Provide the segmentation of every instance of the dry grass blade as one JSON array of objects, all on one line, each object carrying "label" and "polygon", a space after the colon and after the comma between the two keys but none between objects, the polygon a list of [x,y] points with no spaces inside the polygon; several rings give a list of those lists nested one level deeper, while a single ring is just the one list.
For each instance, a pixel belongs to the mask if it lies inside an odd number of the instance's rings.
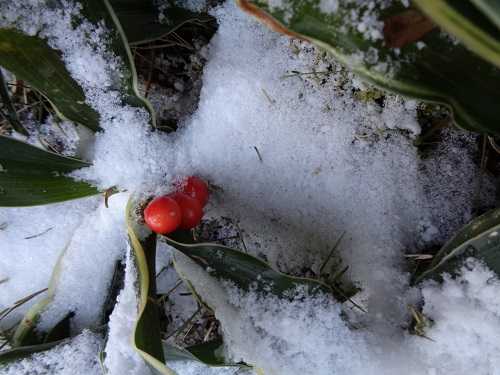
[{"label": "dry grass blade", "polygon": [[255,150],[257,154],[258,158],[261,163],[263,162],[263,159],[260,152],[256,146],[253,146],[253,147]]},{"label": "dry grass blade", "polygon": [[433,255],[429,254],[405,254],[404,256],[407,258],[415,260],[429,260],[433,258]]},{"label": "dry grass blade", "polygon": [[49,288],[45,288],[43,289],[38,291],[19,300],[14,303],[11,307],[7,308],[0,312],[0,321],[4,319],[7,316],[13,311],[37,296],[47,291],[48,289]]},{"label": "dry grass blade", "polygon": [[488,138],[490,145],[496,152],[500,154],[500,147],[496,142],[494,138],[495,137],[488,136]]},{"label": "dry grass blade", "polygon": [[9,93],[7,87],[6,81],[5,81],[3,73],[0,68],[0,97],[5,108],[7,112],[5,115],[2,110],[0,111],[8,120],[12,127],[14,129],[18,132],[26,136],[30,135],[22,125],[18,118],[16,110],[10,99]]},{"label": "dry grass blade", "polygon": [[47,233],[53,229],[53,227],[49,227],[49,228],[37,234],[31,235],[23,238],[26,240],[27,240],[39,237]]},{"label": "dry grass blade", "polygon": [[324,270],[324,269],[332,257],[336,249],[337,249],[341,242],[346,232],[344,231],[337,240],[329,254],[325,260],[322,264],[319,269],[319,274],[322,275]]},{"label": "dry grass blade", "polygon": [[176,284],[168,291],[159,298],[157,302],[160,303],[161,303],[173,292],[181,285],[183,281],[181,279],[179,280],[178,280]]},{"label": "dry grass blade", "polygon": [[[168,335],[163,339],[165,341],[171,337],[173,336],[177,336],[182,332],[191,324],[195,317],[199,314],[202,309],[202,305],[198,305],[198,307],[196,311],[177,329]],[[192,328],[190,327],[189,331]]]}]

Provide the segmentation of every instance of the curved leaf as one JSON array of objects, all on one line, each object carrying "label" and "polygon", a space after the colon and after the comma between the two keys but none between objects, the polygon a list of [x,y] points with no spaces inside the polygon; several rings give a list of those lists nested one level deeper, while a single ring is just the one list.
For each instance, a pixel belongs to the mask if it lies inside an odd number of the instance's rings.
[{"label": "curved leaf", "polygon": [[498,29],[490,24],[488,17],[480,12],[469,0],[414,0],[416,5],[428,16],[441,27],[448,32],[458,38],[471,50],[477,54],[498,67],[500,67],[500,33]]},{"label": "curved leaf", "polygon": [[243,290],[260,290],[272,293],[279,296],[286,296],[287,292],[295,289],[299,286],[303,286],[312,294],[320,292],[329,294],[333,294],[333,290],[325,284],[316,280],[290,276],[275,270],[263,261],[246,253],[220,245],[211,243],[201,243],[191,244],[179,242],[170,237],[164,236],[168,244],[190,258],[212,276],[219,280],[231,281]]},{"label": "curved leaf", "polygon": [[4,365],[10,362],[22,359],[31,355],[35,353],[43,351],[48,350],[60,344],[64,343],[69,342],[69,339],[63,339],[65,340],[53,341],[48,343],[44,343],[36,345],[31,345],[23,346],[0,352],[0,368]]},{"label": "curved leaf", "polygon": [[[127,206],[126,220],[127,224],[127,231],[138,274],[138,284],[139,296],[138,317],[134,327],[133,335],[131,339],[134,348],[145,361],[154,373],[165,375],[174,375],[176,374],[165,365],[165,358],[160,333],[160,326],[158,306],[153,302],[156,297],[155,257],[156,241],[156,236],[143,226],[138,224],[135,214],[136,205],[131,197]],[[142,233],[141,239],[137,234]]]},{"label": "curved leaf", "polygon": [[[452,109],[455,122],[463,128],[489,134],[500,134],[500,127],[497,120],[500,116],[500,70],[461,45],[456,43],[433,28],[432,23],[415,10],[404,8],[398,1],[385,10],[379,7],[369,10],[366,5],[361,5],[351,2],[331,2],[338,5],[334,11],[322,11],[318,1],[288,0],[281,2],[269,2],[262,0],[237,0],[241,8],[259,19],[273,29],[291,36],[309,41],[331,52],[339,62],[372,83],[385,89],[424,100],[443,103]],[[370,17],[376,14],[385,26],[384,35],[385,41],[380,39],[380,35],[373,37],[362,29],[362,21],[352,21],[352,15],[368,11]],[[389,44],[399,48],[387,48]],[[424,44],[417,45],[416,41],[420,41]]]},{"label": "curved leaf", "polygon": [[492,22],[500,29],[500,2],[497,0],[470,0],[477,8],[481,10],[486,17],[489,17]]},{"label": "curved leaf", "polygon": [[138,88],[138,79],[133,57],[129,45],[126,34],[109,0],[80,0],[83,6],[82,12],[88,20],[95,23],[104,22],[109,29],[112,30],[110,43],[112,51],[121,58],[124,64],[124,68],[122,72],[121,92],[125,103],[134,107],[143,108],[149,112],[151,119],[151,126],[156,127],[156,117],[152,106],[148,100],[142,96]]},{"label": "curved leaf", "polygon": [[[60,116],[81,124],[94,131],[99,130],[99,114],[85,103],[85,95],[82,89],[70,75],[57,51],[48,46],[45,40],[35,36],[29,36],[12,29],[0,29],[0,64],[20,78],[28,82],[35,88],[45,95]],[[144,108],[150,113],[152,126],[155,126],[155,117],[151,104],[139,93],[135,68],[132,55],[129,48],[127,39],[121,25],[108,0],[78,0],[82,7],[82,14],[90,21],[94,23],[104,22],[110,31],[111,40],[111,50],[124,61],[120,91],[122,92],[125,103],[137,107]]]},{"label": "curved leaf", "polygon": [[194,361],[210,367],[229,367],[252,368],[244,364],[236,364],[226,363],[226,362],[222,354],[223,348],[223,344],[222,340],[214,340],[185,348],[181,348],[172,345],[164,344],[164,348],[165,356],[168,362],[177,361]]},{"label": "curved leaf", "polygon": [[35,36],[29,36],[13,29],[0,29],[0,65],[14,74],[20,79],[24,80],[43,94],[51,103],[53,107],[60,116],[85,126],[94,131],[99,130],[99,114],[85,103],[85,96],[82,89],[71,76],[61,59],[60,55],[43,40]]},{"label": "curved leaf", "polygon": [[143,0],[109,0],[122,26],[128,40],[130,46],[134,46],[152,42],[164,37],[175,31],[182,26],[190,22],[206,22],[212,19],[209,15],[195,13],[177,6],[173,5],[168,6],[164,12],[166,19],[161,22],[159,20],[158,7],[151,1]]},{"label": "curved leaf", "polygon": [[439,278],[443,272],[454,273],[459,269],[463,262],[468,257],[474,257],[483,261],[493,271],[500,276],[500,209],[496,209],[485,214],[477,218],[468,224],[463,228],[438,252],[429,266],[415,278],[415,283],[431,278]]},{"label": "curved leaf", "polygon": [[88,166],[89,164],[80,160],[59,155],[36,147],[21,141],[6,137],[0,135],[0,206],[8,207],[23,206],[29,206],[59,202],[94,195],[100,193],[98,189],[82,181],[77,181],[62,175],[76,169]]}]

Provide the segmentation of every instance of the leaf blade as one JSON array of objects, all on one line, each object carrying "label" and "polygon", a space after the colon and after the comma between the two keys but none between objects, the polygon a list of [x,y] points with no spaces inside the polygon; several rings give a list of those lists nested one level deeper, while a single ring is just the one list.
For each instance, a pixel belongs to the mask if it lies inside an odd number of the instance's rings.
[{"label": "leaf blade", "polygon": [[61,174],[67,173],[79,168],[89,166],[86,162],[73,158],[62,156],[36,147],[21,141],[0,135],[0,206],[9,207],[31,206],[58,202],[95,195],[100,193],[98,189],[88,183],[74,180]]}]

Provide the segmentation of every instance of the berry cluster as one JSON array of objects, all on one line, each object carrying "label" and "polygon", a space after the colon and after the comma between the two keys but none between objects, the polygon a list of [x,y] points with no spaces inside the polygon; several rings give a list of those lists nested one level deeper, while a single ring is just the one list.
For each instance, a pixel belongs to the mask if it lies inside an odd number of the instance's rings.
[{"label": "berry cluster", "polygon": [[209,193],[207,183],[201,179],[195,176],[190,176],[186,180],[179,184],[176,192],[166,195],[154,198],[147,206],[144,211],[144,218],[147,225],[152,231],[161,234],[167,234],[179,229],[190,229],[196,227],[200,222],[203,216],[203,208],[208,201]]}]

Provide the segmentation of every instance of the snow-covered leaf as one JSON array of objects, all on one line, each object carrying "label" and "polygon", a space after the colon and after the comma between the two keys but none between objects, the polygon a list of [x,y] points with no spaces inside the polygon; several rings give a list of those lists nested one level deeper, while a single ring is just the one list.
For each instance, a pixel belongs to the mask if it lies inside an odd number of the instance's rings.
[{"label": "snow-covered leaf", "polygon": [[58,52],[48,46],[47,42],[39,37],[27,35],[13,29],[0,29],[0,65],[15,74],[17,78],[24,80],[42,93],[51,103],[54,109],[63,117],[85,126],[94,131],[99,129],[99,115],[85,101],[85,96],[82,89],[72,77],[66,68]]},{"label": "snow-covered leaf", "polygon": [[48,350],[62,343],[69,342],[68,338],[63,340],[55,341],[34,345],[29,345],[18,347],[0,352],[0,368],[4,365],[12,361],[15,361],[26,357],[38,352]]},{"label": "snow-covered leaf", "polygon": [[171,237],[165,237],[168,244],[193,260],[212,276],[222,281],[228,281],[232,282],[242,289],[247,291],[251,289],[260,290],[282,296],[300,286],[305,287],[312,294],[318,292],[322,292],[328,294],[334,294],[330,287],[316,280],[305,278],[293,277],[277,271],[272,268],[265,262],[244,252],[220,245],[211,243],[198,243],[192,244],[180,242]]},{"label": "snow-covered leaf", "polygon": [[96,23],[104,21],[107,27],[114,32],[110,33],[111,38],[110,43],[112,51],[121,58],[125,65],[122,72],[121,87],[121,92],[125,103],[132,106],[146,109],[149,113],[151,117],[151,125],[156,127],[156,120],[154,111],[151,105],[147,99],[143,97],[138,88],[138,79],[133,57],[129,45],[127,38],[127,34],[124,30],[122,25],[109,0],[79,0],[83,7],[82,12],[90,22]]},{"label": "snow-covered leaf", "polygon": [[[455,122],[461,127],[483,133],[500,134],[500,128],[497,120],[500,116],[500,108],[497,104],[500,96],[500,70],[464,46],[438,30],[431,21],[415,9],[403,7],[402,2],[394,2],[389,8],[371,7],[372,1],[360,6],[355,2],[286,0],[282,2],[270,2],[259,0],[238,0],[240,7],[260,20],[276,31],[311,42],[331,52],[337,60],[368,81],[385,89],[427,101],[443,103],[452,109]],[[489,50],[498,59],[498,37]]]},{"label": "snow-covered leaf", "polygon": [[80,160],[59,155],[11,138],[0,136],[0,206],[30,206],[58,202],[98,194],[98,189],[82,181],[76,181],[71,178],[61,175],[86,166],[90,165]]},{"label": "snow-covered leaf", "polygon": [[453,274],[457,272],[463,264],[464,260],[469,257],[473,257],[481,260],[493,271],[500,276],[500,209],[495,209],[477,218],[468,224],[463,228],[447,243],[443,247],[437,254],[430,265],[414,279],[417,283],[423,280],[431,278],[437,278],[444,272]]}]

